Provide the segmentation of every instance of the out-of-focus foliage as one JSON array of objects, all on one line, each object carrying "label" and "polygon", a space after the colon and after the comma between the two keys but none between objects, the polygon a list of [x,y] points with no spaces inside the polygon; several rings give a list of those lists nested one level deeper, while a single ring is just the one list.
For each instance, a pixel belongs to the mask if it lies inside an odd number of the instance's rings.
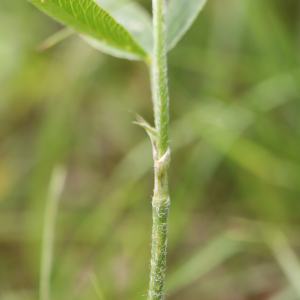
[{"label": "out-of-focus foliage", "polygon": [[[299,298],[299,283],[300,169],[300,70],[299,66],[300,8],[298,0],[210,0],[190,31],[169,54],[169,67],[171,102],[171,145],[173,152],[170,174],[171,207],[168,248],[167,299],[247,300],[272,299],[294,300]],[[148,284],[151,226],[151,200],[153,181],[151,145],[144,131],[131,123],[133,119],[126,109],[137,111],[153,124],[148,71],[142,63],[116,59],[94,50],[75,35],[42,53],[35,51],[39,43],[62,28],[26,1],[1,0],[0,7],[0,300],[37,299],[44,211],[53,169],[58,165],[67,169],[67,177],[58,212],[51,281],[51,299],[100,299],[144,299]],[[141,0],[141,4],[151,11],[151,1]]]}]

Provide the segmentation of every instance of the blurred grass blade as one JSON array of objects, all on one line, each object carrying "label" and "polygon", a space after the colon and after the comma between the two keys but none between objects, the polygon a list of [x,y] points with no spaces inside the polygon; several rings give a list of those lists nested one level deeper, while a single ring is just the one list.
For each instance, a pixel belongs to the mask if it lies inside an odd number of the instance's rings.
[{"label": "blurred grass blade", "polygon": [[[232,148],[226,153],[233,161],[259,178],[267,182],[269,182],[275,185],[294,190],[299,190],[300,167],[297,162],[285,160],[275,155],[269,150],[261,145],[242,136],[234,143]],[[229,137],[230,135],[229,131],[227,134],[224,130],[224,135],[228,134]],[[244,158],[247,157],[247,160]]]},{"label": "blurred grass blade", "polygon": [[34,292],[32,291],[22,290],[24,291],[13,291],[1,293],[1,300],[32,300],[36,299],[35,296]]},{"label": "blurred grass blade", "polygon": [[100,287],[95,274],[93,272],[89,274],[89,277],[93,286],[94,289],[99,299],[100,300],[106,300]]},{"label": "blurred grass blade", "polygon": [[45,0],[42,2],[39,0],[31,0],[29,1],[44,12],[58,21],[80,33],[86,35],[120,51],[124,51],[135,55],[144,58],[147,56],[146,52],[138,44],[125,28],[114,19],[111,15],[92,0],[88,0],[78,3],[71,0]]},{"label": "blurred grass blade", "polygon": [[203,8],[207,0],[171,0],[168,6],[167,17],[167,47],[169,50],[173,48],[183,36],[193,23],[200,12]]},{"label": "blurred grass blade", "polygon": [[295,294],[294,290],[291,288],[289,287],[282,290],[281,290],[277,293],[271,297],[266,300],[297,300],[298,298]]},{"label": "blurred grass blade", "polygon": [[55,225],[58,206],[58,203],[62,193],[65,182],[66,176],[66,169],[60,166],[56,166],[53,171],[51,180],[49,188],[48,197],[46,204],[45,211],[44,224],[43,235],[42,250],[41,261],[40,284],[40,300],[48,300],[50,292],[50,280],[52,260],[53,245],[55,232]]},{"label": "blurred grass blade", "polygon": [[228,106],[221,102],[212,99],[206,104],[201,105],[201,109],[195,109],[192,113],[188,114],[184,117],[186,123],[190,124],[191,128],[216,148],[233,161],[259,178],[275,185],[295,190],[299,190],[300,166],[297,162],[283,159],[279,157],[262,145],[242,135],[242,132],[257,120],[257,116],[252,112],[236,105]]},{"label": "blurred grass blade", "polygon": [[290,246],[286,237],[280,230],[276,230],[268,232],[267,241],[272,251],[274,256],[286,277],[292,287],[297,294],[300,299],[300,263],[298,257]]},{"label": "blurred grass blade", "polygon": [[48,38],[38,45],[38,51],[44,51],[54,46],[74,34],[74,31],[71,29],[67,27],[65,27]]},{"label": "blurred grass blade", "polygon": [[221,264],[228,259],[232,257],[238,253],[242,250],[242,245],[240,242],[233,240],[229,238],[227,233],[226,233],[219,236],[212,240],[209,244],[205,246],[201,246],[199,251],[196,252],[188,261],[184,263],[174,271],[170,273],[167,277],[166,286],[168,290],[173,292],[179,290],[192,283],[199,278],[212,270],[216,267]]}]

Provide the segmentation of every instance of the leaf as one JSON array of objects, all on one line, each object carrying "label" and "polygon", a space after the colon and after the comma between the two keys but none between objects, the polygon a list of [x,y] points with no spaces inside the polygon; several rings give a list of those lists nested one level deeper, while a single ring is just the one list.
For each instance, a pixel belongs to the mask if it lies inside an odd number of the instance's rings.
[{"label": "leaf", "polygon": [[96,4],[97,2],[99,6],[106,10],[110,13],[115,10],[121,7],[126,4],[132,0],[95,0]]},{"label": "leaf", "polygon": [[149,14],[142,6],[135,2],[131,2],[124,5],[115,10],[111,13],[114,18],[126,28],[133,37],[138,43],[140,45],[148,52],[146,53],[152,53],[153,49],[153,33],[151,16]]},{"label": "leaf", "polygon": [[[124,26],[132,36],[146,51],[150,56],[153,48],[152,27],[152,23],[150,15],[139,4],[135,2],[127,3],[123,0],[124,1],[112,0],[95,0],[98,4],[109,12],[118,22]],[[127,51],[121,51],[109,45],[102,43],[101,41],[89,38],[83,37],[85,41],[89,43],[93,47],[101,51],[106,53],[120,58],[124,58],[132,60],[139,60],[140,57]]]},{"label": "leaf", "polygon": [[89,36],[85,35],[80,35],[80,37],[92,47],[95,49],[115,57],[120,58],[124,58],[130,60],[141,60],[141,56],[138,55],[125,50],[122,50],[116,47],[109,45]]},{"label": "leaf", "polygon": [[170,0],[168,7],[167,14],[166,19],[167,17],[167,46],[168,50],[172,49],[178,42],[183,36],[193,23],[204,6],[207,0]]},{"label": "leaf", "polygon": [[31,0],[29,1],[47,14],[63,24],[88,37],[99,41],[109,47],[113,47],[118,51],[124,51],[141,58],[146,58],[147,56],[146,51],[139,45],[125,28],[119,23],[105,10],[92,0],[80,0],[76,1],[72,0],[42,0]]}]

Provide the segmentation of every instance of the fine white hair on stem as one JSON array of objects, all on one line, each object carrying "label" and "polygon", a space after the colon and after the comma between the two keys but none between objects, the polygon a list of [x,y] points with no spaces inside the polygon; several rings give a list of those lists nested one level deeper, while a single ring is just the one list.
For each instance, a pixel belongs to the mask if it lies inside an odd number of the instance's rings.
[{"label": "fine white hair on stem", "polygon": [[151,66],[153,102],[154,106],[155,124],[156,136],[154,164],[155,175],[154,194],[152,201],[152,214],[153,218],[152,237],[152,244],[150,268],[150,281],[148,293],[148,300],[164,300],[164,288],[166,264],[167,242],[167,236],[168,218],[170,202],[168,187],[168,172],[170,160],[169,136],[169,104],[168,81],[166,50],[166,28],[165,24],[166,4],[166,0],[153,0],[154,48],[153,60]]}]

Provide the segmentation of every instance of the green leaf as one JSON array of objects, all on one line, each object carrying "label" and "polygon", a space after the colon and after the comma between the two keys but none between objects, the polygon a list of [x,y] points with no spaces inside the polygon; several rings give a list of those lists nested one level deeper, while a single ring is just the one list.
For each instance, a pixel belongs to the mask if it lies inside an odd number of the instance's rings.
[{"label": "green leaf", "polygon": [[90,38],[99,41],[108,47],[112,47],[116,49],[116,51],[123,51],[127,52],[131,55],[142,58],[146,58],[147,56],[146,51],[139,45],[125,28],[119,23],[105,10],[92,0],[80,0],[76,1],[72,0],[42,0],[31,0],[29,1],[47,14],[61,23]]},{"label": "green leaf", "polygon": [[178,42],[183,36],[193,23],[204,6],[207,0],[170,0],[168,7],[167,14],[167,46],[168,50],[172,49]]},{"label": "green leaf", "polygon": [[[122,25],[123,25],[137,42],[137,43],[143,47],[150,56],[153,48],[152,27],[152,23],[150,15],[136,2],[126,3],[126,1],[112,0],[95,0],[99,5],[105,9]],[[124,58],[134,60],[139,60],[140,57],[131,53],[127,51],[121,51],[109,45],[102,43],[101,41],[89,38],[83,37],[91,46],[101,51],[120,58]]]},{"label": "green leaf", "polygon": [[141,56],[131,52],[124,50],[118,48],[111,45],[109,45],[96,39],[86,35],[80,35],[81,38],[91,46],[95,49],[115,57],[128,59],[129,60],[141,60]]},{"label": "green leaf", "polygon": [[[152,53],[153,49],[153,35],[152,20],[149,14],[142,6],[135,2],[131,2],[126,4],[111,12],[112,16],[128,30],[128,31],[138,43],[140,45],[148,52],[146,53]],[[104,1],[102,0],[96,0],[99,1]]]},{"label": "green leaf", "polygon": [[96,4],[97,2],[99,6],[106,10],[110,13],[111,13],[115,10],[121,7],[129,2],[131,2],[131,0],[95,0]]}]

